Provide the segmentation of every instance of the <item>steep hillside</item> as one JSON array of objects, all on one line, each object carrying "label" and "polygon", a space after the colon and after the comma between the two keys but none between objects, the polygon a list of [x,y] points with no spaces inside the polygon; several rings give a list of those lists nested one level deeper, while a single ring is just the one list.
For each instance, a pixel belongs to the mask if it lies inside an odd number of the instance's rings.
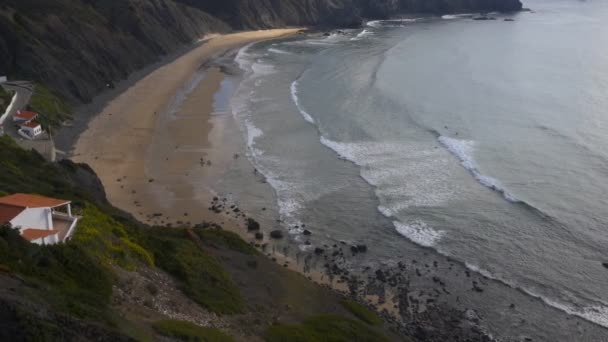
[{"label": "steep hillside", "polygon": [[108,85],[125,77],[162,56],[175,51],[212,32],[225,32],[234,29],[251,29],[306,25],[354,26],[360,24],[363,18],[381,18],[401,13],[443,13],[467,11],[520,10],[520,0],[221,0],[5,0],[0,3],[0,74],[7,73],[10,77],[35,81],[43,85],[72,104],[87,102]]},{"label": "steep hillside", "polygon": [[[67,243],[48,246],[41,246],[27,242],[17,231],[8,226],[0,226],[0,341],[151,341],[155,340],[234,341],[233,337],[240,341],[293,341],[303,329],[322,340],[352,341],[356,332],[360,341],[409,340],[405,337],[400,339],[371,311],[355,303],[346,305],[341,296],[306,280],[303,276],[287,270],[264,256],[237,235],[210,224],[197,228],[165,228],[144,226],[108,204],[98,179],[87,166],[64,161],[58,164],[48,162],[35,152],[22,150],[9,137],[0,137],[0,195],[16,192],[30,192],[72,200],[72,211],[81,217],[74,235]],[[305,326],[311,320],[322,320],[331,330]]]},{"label": "steep hillside", "polygon": [[126,0],[122,1],[64,0],[7,0],[0,7],[0,70],[7,71],[10,77],[37,81],[63,96],[73,103],[86,102],[109,82],[122,79],[132,72],[152,62],[158,58],[196,40],[210,32],[224,32],[230,29],[226,24],[198,10],[168,0]]}]

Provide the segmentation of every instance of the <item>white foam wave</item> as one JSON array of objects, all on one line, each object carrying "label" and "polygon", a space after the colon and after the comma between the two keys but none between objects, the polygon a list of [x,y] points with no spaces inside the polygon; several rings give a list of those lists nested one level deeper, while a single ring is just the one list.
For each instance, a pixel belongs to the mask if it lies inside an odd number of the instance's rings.
[{"label": "white foam wave", "polygon": [[440,17],[445,20],[450,20],[462,18],[468,18],[473,16],[473,14],[469,13],[464,13],[460,14],[454,14],[444,15]]},{"label": "white foam wave", "polygon": [[379,204],[378,209],[385,217],[389,218],[393,216],[394,215],[391,209],[388,208],[382,205],[380,205]]},{"label": "white foam wave", "polygon": [[273,53],[287,55],[293,55],[293,53],[279,49],[275,48],[269,48],[268,51]]},{"label": "white foam wave", "polygon": [[403,209],[414,206],[438,206],[453,197],[456,193],[460,192],[458,184],[450,181],[450,170],[452,162],[449,154],[439,149],[429,148],[426,144],[414,141],[400,142],[369,142],[365,141],[345,143],[333,141],[321,135],[320,142],[333,150],[341,157],[354,163],[361,167],[361,175],[365,181],[372,185],[384,209],[380,211],[389,217],[394,215]]},{"label": "white foam wave", "polygon": [[478,167],[474,158],[475,142],[468,140],[464,140],[440,136],[438,139],[440,143],[446,147],[449,151],[461,161],[462,166],[470,172],[474,177],[477,180],[483,185],[504,195],[504,198],[511,202],[519,202],[519,200],[511,194],[506,191],[500,181],[494,178],[482,174],[478,169]]},{"label": "white foam wave", "polygon": [[370,21],[366,23],[367,26],[376,28],[383,27],[391,27],[402,26],[406,23],[410,23],[415,22],[421,19],[422,18],[404,18],[402,19],[398,19],[378,20]]},{"label": "white foam wave", "polygon": [[314,125],[315,121],[310,114],[303,109],[299,102],[298,91],[297,87],[298,83],[297,79],[296,81],[292,82],[291,87],[291,95],[294,103],[305,120],[310,123]]},{"label": "white foam wave", "polygon": [[375,33],[372,31],[368,29],[364,29],[354,37],[350,39],[353,40],[359,40],[361,39],[369,36],[373,36]]},{"label": "white foam wave", "polygon": [[468,263],[465,263],[465,266],[472,271],[480,274],[488,278],[502,283],[512,288],[520,290],[529,296],[536,298],[542,301],[547,305],[564,312],[570,315],[579,317],[593,323],[604,327],[608,327],[608,307],[601,305],[594,305],[583,307],[577,307],[571,304],[562,303],[539,294],[532,290],[521,286],[513,282],[493,274],[489,271],[481,268],[479,266]]},{"label": "white foam wave", "polygon": [[240,49],[235,57],[235,60],[241,69],[245,71],[248,71],[252,63],[251,57],[247,51],[254,43],[251,43],[246,45]]},{"label": "white foam wave", "polygon": [[435,230],[430,227],[424,222],[420,220],[416,220],[406,224],[398,221],[392,221],[397,231],[398,232],[415,243],[427,247],[433,247],[441,238],[445,233],[444,231],[439,231]]},{"label": "white foam wave", "polygon": [[257,61],[251,65],[251,69],[257,77],[258,76],[263,76],[272,74],[276,72],[275,68],[273,65],[264,63],[259,60]]}]

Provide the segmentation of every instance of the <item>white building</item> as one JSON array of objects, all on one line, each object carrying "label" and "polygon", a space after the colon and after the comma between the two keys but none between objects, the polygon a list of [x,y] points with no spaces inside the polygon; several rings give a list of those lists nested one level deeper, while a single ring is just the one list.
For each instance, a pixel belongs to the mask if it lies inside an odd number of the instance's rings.
[{"label": "white building", "polygon": [[7,77],[5,76],[0,76],[0,84],[3,83],[7,82]]},{"label": "white building", "polygon": [[41,134],[42,134],[42,128],[40,124],[34,121],[29,121],[31,122],[26,122],[20,125],[19,133],[26,138],[31,139],[35,138],[36,137]]},{"label": "white building", "polygon": [[54,244],[67,241],[71,237],[75,230],[78,221],[78,217],[72,215],[70,201],[45,197],[36,195],[18,193],[0,198],[0,224],[10,224],[14,229],[18,229],[22,237],[33,243],[44,245],[47,244]]}]

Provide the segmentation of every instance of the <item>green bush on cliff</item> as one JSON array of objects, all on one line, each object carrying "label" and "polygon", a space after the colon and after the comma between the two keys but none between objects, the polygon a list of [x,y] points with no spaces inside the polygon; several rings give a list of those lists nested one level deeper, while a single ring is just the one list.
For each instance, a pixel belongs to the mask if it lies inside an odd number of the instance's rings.
[{"label": "green bush on cliff", "polygon": [[340,316],[327,314],[310,317],[301,324],[281,324],[272,326],[267,330],[265,338],[267,342],[322,342],[326,341],[339,342],[376,342],[389,341],[386,337],[357,321]]},{"label": "green bush on cliff", "polygon": [[185,341],[210,342],[234,342],[234,339],[216,328],[202,327],[189,322],[176,320],[161,320],[153,323],[154,330],[161,335]]},{"label": "green bush on cliff", "polygon": [[0,85],[0,115],[2,115],[10,103],[12,99],[12,94],[11,94],[6,90],[2,87]]},{"label": "green bush on cliff", "polygon": [[129,239],[123,225],[100,211],[93,205],[87,204],[81,213],[82,217],[78,224],[77,228],[71,242],[80,245],[98,258],[102,263],[116,265],[128,270],[132,270],[136,269],[138,264],[141,263],[152,266],[154,262],[152,255],[142,247]]},{"label": "green bush on cliff", "polygon": [[194,229],[194,232],[207,244],[212,245],[220,245],[232,250],[245,254],[252,255],[257,253],[256,249],[250,244],[240,238],[238,234],[218,228],[210,228],[208,229]]},{"label": "green bush on cliff", "polygon": [[71,118],[71,109],[66,103],[44,86],[40,84],[36,84],[29,105],[32,110],[40,114],[38,119],[44,127],[59,127],[63,121]]},{"label": "green bush on cliff", "polygon": [[226,314],[241,313],[244,308],[244,302],[238,289],[227,273],[216,259],[201,249],[192,241],[188,238],[186,229],[151,228],[141,235],[141,244],[153,254],[156,265],[171,274],[182,282],[182,289],[185,294],[206,308],[217,313]]},{"label": "green bush on cliff", "polygon": [[28,151],[21,148],[8,136],[2,136],[0,139],[0,190],[4,193],[13,193],[17,192],[30,193],[34,193],[54,197],[68,199],[82,203],[83,200],[88,200],[90,196],[85,190],[74,186],[69,183],[66,176],[66,171],[54,164],[46,161],[41,155],[32,150]]},{"label": "green bush on cliff", "polygon": [[106,316],[106,310],[112,290],[112,278],[109,272],[95,261],[79,246],[72,244],[44,246],[29,243],[21,237],[18,231],[3,226],[0,230],[0,264],[10,272],[21,274],[27,285],[18,290],[28,296],[44,300],[60,311],[80,317],[85,317],[101,319]]},{"label": "green bush on cliff", "polygon": [[362,305],[352,300],[342,300],[341,305],[349,311],[355,316],[359,319],[369,324],[374,326],[378,326],[382,324],[382,320],[380,318],[376,313]]}]

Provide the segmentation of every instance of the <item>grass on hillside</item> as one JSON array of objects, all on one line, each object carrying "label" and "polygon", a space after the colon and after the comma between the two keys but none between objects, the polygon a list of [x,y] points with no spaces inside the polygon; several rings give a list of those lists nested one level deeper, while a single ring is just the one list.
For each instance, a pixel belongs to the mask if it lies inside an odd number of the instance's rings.
[{"label": "grass on hillside", "polygon": [[[228,274],[214,257],[203,251],[192,241],[188,239],[186,229],[151,228],[140,236],[140,243],[152,253],[157,266],[163,269],[181,281],[183,292],[199,304],[211,311],[222,314],[242,313],[245,307],[244,301],[238,289]],[[197,235],[206,234],[199,230],[195,230]]]},{"label": "grass on hillside", "polygon": [[202,241],[209,245],[220,245],[232,250],[245,254],[252,255],[257,253],[256,249],[250,244],[240,238],[238,234],[218,228],[211,228],[207,229],[194,229],[195,233],[199,236]]},{"label": "grass on hillside", "polygon": [[[238,289],[226,272],[215,258],[201,250],[187,235],[184,229],[153,229],[141,228],[138,223],[128,218],[112,218],[112,208],[93,206],[87,192],[70,183],[69,179],[74,171],[46,161],[36,151],[26,151],[17,146],[10,138],[0,136],[0,192],[7,194],[18,192],[32,193],[73,200],[73,208],[81,208],[79,213],[83,216],[70,243],[49,247],[40,247],[23,241],[22,249],[14,251],[29,257],[37,255],[43,251],[56,253],[42,260],[50,259],[53,267],[61,268],[63,264],[57,260],[66,260],[66,267],[77,266],[92,270],[102,275],[107,274],[105,266],[112,264],[132,271],[139,265],[156,265],[174,276],[182,282],[183,290],[190,297],[211,311],[224,314],[242,312],[245,305]],[[249,254],[252,248],[231,233],[218,230],[203,231],[195,228],[196,234],[202,238]],[[37,258],[24,259],[19,255],[11,254],[0,260],[0,264],[19,265],[15,272],[28,274],[42,283],[52,280],[47,274],[39,272]],[[106,299],[94,301],[84,301],[101,311],[107,309],[107,300],[108,293],[97,287],[83,286],[81,288],[85,296],[89,291],[93,298],[96,294]],[[83,284],[87,280],[78,278],[88,273],[70,272],[70,269],[60,269],[57,274],[67,274],[63,279],[68,284]],[[72,265],[66,257],[58,259],[63,253],[81,253],[83,265]],[[5,248],[14,244],[5,242]],[[107,280],[99,284],[108,284]]]},{"label": "grass on hillside", "polygon": [[184,341],[209,342],[235,342],[233,338],[216,328],[202,327],[189,322],[176,320],[161,320],[153,323],[153,329],[159,334],[168,337],[178,339]]},{"label": "grass on hillside", "polygon": [[100,211],[94,206],[90,204],[86,204],[83,210],[79,213],[83,218],[78,222],[77,228],[71,242],[84,248],[97,258],[102,263],[116,265],[128,270],[135,270],[140,263],[149,266],[153,266],[154,262],[152,254],[136,243],[129,237],[123,225]]},{"label": "grass on hillside", "polygon": [[275,325],[269,328],[266,333],[265,338],[267,342],[322,342],[326,341],[337,342],[379,342],[388,341],[387,337],[379,333],[358,321],[336,315],[331,315],[327,314],[314,316],[307,319],[301,324],[283,324]]},{"label": "grass on hillside", "polygon": [[2,115],[10,103],[12,99],[12,94],[10,93],[5,89],[1,86],[0,87],[0,116]]},{"label": "grass on hillside", "polygon": [[7,194],[16,192],[33,193],[73,200],[78,205],[82,205],[85,200],[89,200],[89,195],[85,190],[71,185],[67,180],[66,170],[61,169],[54,164],[48,162],[39,154],[33,150],[27,151],[21,148],[8,136],[4,136],[0,138],[0,192]]},{"label": "grass on hillside", "polygon": [[82,248],[74,244],[43,246],[32,244],[23,239],[16,230],[3,226],[0,230],[0,265],[12,273],[17,273],[23,276],[29,286],[25,286],[20,289],[24,294],[37,299],[43,299],[60,311],[77,317],[102,319],[107,316],[105,311],[112,291],[112,277],[108,270],[103,267]]},{"label": "grass on hillside", "polygon": [[359,319],[373,326],[380,326],[382,323],[382,321],[378,315],[374,312],[366,307],[352,300],[342,300],[341,305],[349,311],[355,316]]},{"label": "grass on hillside", "polygon": [[62,122],[71,118],[71,109],[66,103],[44,86],[40,84],[35,84],[34,91],[30,100],[29,107],[34,111],[40,114],[39,118],[37,120],[45,127],[59,127]]}]

